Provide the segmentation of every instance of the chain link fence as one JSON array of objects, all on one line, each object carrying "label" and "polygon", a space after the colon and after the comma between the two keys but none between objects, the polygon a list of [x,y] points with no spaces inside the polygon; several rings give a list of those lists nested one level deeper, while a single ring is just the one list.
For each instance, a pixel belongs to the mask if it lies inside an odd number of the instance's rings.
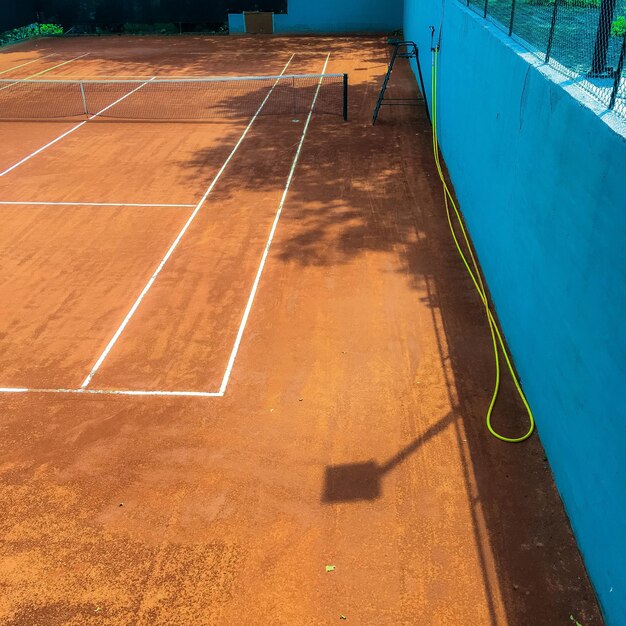
[{"label": "chain link fence", "polygon": [[504,30],[509,35],[545,62],[591,94],[607,107],[626,118],[626,71],[625,64],[626,42],[626,0],[461,0],[469,7]]}]

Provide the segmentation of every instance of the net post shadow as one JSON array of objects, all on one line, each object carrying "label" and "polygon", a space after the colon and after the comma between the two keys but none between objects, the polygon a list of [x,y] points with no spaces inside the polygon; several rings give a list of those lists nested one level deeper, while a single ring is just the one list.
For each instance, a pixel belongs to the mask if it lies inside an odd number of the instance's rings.
[{"label": "net post shadow", "polygon": [[352,502],[378,499],[382,493],[382,480],[384,476],[404,461],[420,447],[445,430],[457,417],[453,412],[449,412],[418,437],[381,465],[374,460],[335,465],[330,465],[325,468],[322,498],[322,503],[331,504],[343,502]]}]

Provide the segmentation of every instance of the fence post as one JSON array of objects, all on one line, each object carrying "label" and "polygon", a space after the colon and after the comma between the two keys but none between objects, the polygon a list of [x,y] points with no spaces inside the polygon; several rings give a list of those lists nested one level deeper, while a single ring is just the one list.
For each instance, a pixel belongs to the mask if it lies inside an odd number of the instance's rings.
[{"label": "fence post", "polygon": [[545,58],[545,63],[549,62],[553,40],[554,33],[556,22],[557,16],[558,4],[559,0],[554,0],[554,7],[550,29]]},{"label": "fence post", "polygon": [[511,13],[509,28],[508,35],[512,36],[514,25],[514,21],[516,4],[516,0],[512,0]]},{"label": "fence post", "polygon": [[615,74],[615,78],[612,92],[608,109],[613,109],[615,104],[616,98],[619,90],[622,74],[626,49],[626,35],[624,35],[622,39],[622,43],[620,55],[617,68]]},{"label": "fence post", "polygon": [[606,64],[610,38],[611,28],[616,4],[616,0],[602,0],[600,8],[599,18],[594,47],[591,69],[589,73],[590,77],[599,76],[606,76],[607,72],[607,68]]},{"label": "fence post", "polygon": [[343,120],[347,122],[348,116],[348,74],[344,72],[343,79]]},{"label": "fence post", "polygon": [[487,17],[488,11],[488,0],[485,0],[484,7],[484,12],[483,16],[486,20]]}]

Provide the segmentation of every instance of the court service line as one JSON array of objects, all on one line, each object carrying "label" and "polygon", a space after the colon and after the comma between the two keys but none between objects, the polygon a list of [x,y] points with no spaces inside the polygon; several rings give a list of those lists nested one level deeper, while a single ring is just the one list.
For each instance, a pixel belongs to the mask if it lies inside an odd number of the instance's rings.
[{"label": "court service line", "polygon": [[[262,275],[284,206],[290,188],[305,139],[322,82],[322,77],[320,77],[302,133],[290,170],[282,196],[280,200],[258,268],[238,331],[222,382],[219,390],[221,394],[225,394],[236,358],[249,317]],[[330,57],[328,52],[321,74],[325,73]]]},{"label": "court service line", "polygon": [[[27,80],[40,76],[60,67],[64,66],[77,60],[89,55],[91,53],[87,52],[74,58],[58,64],[27,77]],[[69,76],[66,80],[70,80]]]},{"label": "court service line", "polygon": [[[81,385],[81,388],[86,388],[93,378],[128,324],[148,292],[199,212],[228,165],[232,159],[265,105],[279,81],[278,78],[271,88],[223,164],[215,176],[194,210],[184,225],[160,262],[145,286],[133,304],[131,308],[98,358],[93,367]],[[292,53],[279,76],[285,73],[294,56]]]},{"label": "court service line", "polygon": [[56,53],[50,53],[39,58],[19,64],[11,68],[0,71],[0,76],[7,73],[37,62],[54,55]]},{"label": "court service line", "polygon": [[[46,69],[31,75],[25,78],[21,79],[15,79],[16,82],[10,84],[3,87],[0,87],[0,91],[8,89],[21,82],[22,81],[26,81],[35,78],[55,69],[56,69],[86,56],[91,53],[85,53],[81,55]],[[66,80],[70,80],[67,77]]]},{"label": "court service line", "polygon": [[114,102],[88,118],[88,119],[81,122],[45,145],[30,154],[12,166],[0,173],[0,177],[4,176],[58,142],[83,126],[89,121],[90,121],[97,117],[113,106],[117,104],[136,92],[156,78],[152,76],[152,78],[123,96]]},{"label": "court service line", "polygon": [[0,389],[0,393],[6,393],[23,394],[30,393],[53,394],[76,394],[107,395],[138,396],[164,396],[187,397],[222,397],[223,393],[217,392],[177,391],[145,390],[126,390],[81,388],[77,389],[53,388],[34,388],[6,387]]},{"label": "court service line", "polygon": [[20,201],[15,202],[9,201],[0,201],[0,205],[5,206],[9,205],[28,206],[86,206],[123,207],[143,207],[166,208],[194,208],[196,204],[175,204],[153,203],[103,202],[44,202],[38,201],[34,202]]}]

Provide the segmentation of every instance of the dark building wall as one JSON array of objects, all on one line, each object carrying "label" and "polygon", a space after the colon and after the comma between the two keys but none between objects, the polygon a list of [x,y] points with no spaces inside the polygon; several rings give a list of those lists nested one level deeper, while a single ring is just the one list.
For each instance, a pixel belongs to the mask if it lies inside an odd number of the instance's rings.
[{"label": "dark building wall", "polygon": [[0,32],[27,25],[36,21],[35,0],[0,0]]},{"label": "dark building wall", "polygon": [[65,25],[95,23],[106,24],[131,22],[132,23],[187,22],[210,23],[226,22],[228,11],[256,10],[285,11],[287,4],[287,0],[257,0],[253,2],[244,0],[37,0],[43,21],[57,21]]}]

